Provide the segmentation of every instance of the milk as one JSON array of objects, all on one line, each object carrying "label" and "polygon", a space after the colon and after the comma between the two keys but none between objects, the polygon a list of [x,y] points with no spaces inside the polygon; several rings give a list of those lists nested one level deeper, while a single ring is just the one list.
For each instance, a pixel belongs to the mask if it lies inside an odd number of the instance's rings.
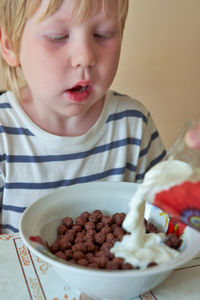
[{"label": "milk", "polygon": [[131,234],[124,236],[123,240],[115,243],[111,251],[117,257],[122,257],[127,262],[142,269],[146,268],[150,262],[154,262],[158,264],[162,264],[178,256],[180,253],[164,244],[165,235],[162,233],[157,234],[153,233],[145,233],[144,217],[145,203],[147,201],[154,204],[155,195],[162,191],[169,190],[171,187],[179,185],[184,182],[188,181],[195,182],[200,180],[200,169],[193,168],[188,164],[184,162],[176,160],[166,160],[156,165],[146,173],[144,180],[130,201],[130,209],[123,223],[123,228]]}]

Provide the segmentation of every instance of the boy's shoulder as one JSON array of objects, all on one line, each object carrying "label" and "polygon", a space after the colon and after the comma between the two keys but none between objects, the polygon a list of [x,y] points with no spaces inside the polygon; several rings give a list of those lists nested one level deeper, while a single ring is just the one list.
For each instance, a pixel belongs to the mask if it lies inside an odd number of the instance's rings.
[{"label": "boy's shoulder", "polygon": [[10,99],[13,98],[14,98],[14,94],[12,92],[8,91],[1,91],[0,94],[0,109],[9,108],[11,108],[12,107],[10,103]]},{"label": "boy's shoulder", "polygon": [[118,109],[129,110],[137,110],[142,112],[143,114],[148,115],[149,113],[148,109],[144,106],[144,104],[132,97],[131,97],[128,95],[116,92],[117,91],[111,91],[112,95],[112,100],[115,104]]},{"label": "boy's shoulder", "polygon": [[6,90],[0,90],[0,96],[4,94],[5,92],[6,94]]},{"label": "boy's shoulder", "polygon": [[9,119],[10,120],[13,120],[13,116],[15,116],[15,114],[14,112],[16,107],[20,106],[20,105],[13,92],[9,91],[6,92],[1,94],[0,97],[0,119],[1,123],[5,121],[5,119],[7,123]]},{"label": "boy's shoulder", "polygon": [[9,91],[4,91],[6,92],[0,92],[0,108],[12,108],[12,103],[14,102],[18,102],[13,92]]}]

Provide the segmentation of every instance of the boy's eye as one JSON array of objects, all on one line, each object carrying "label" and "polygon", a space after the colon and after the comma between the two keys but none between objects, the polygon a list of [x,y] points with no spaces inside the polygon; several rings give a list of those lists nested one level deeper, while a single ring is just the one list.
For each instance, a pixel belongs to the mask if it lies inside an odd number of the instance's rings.
[{"label": "boy's eye", "polygon": [[96,33],[95,32],[94,37],[99,40],[103,40],[111,38],[113,34],[109,32],[104,32],[106,33]]},{"label": "boy's eye", "polygon": [[47,39],[53,42],[60,42],[68,40],[69,36],[68,34],[66,35],[49,35],[48,34]]}]

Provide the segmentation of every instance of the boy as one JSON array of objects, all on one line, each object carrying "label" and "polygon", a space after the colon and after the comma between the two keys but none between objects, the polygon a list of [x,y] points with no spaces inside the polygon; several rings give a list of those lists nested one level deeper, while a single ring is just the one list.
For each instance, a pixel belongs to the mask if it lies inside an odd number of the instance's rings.
[{"label": "boy", "polygon": [[[98,180],[141,182],[146,171],[165,156],[164,149],[150,115],[143,105],[136,101],[108,90],[115,76],[119,60],[123,30],[128,9],[128,0],[23,0],[19,1],[7,0],[0,0],[0,46],[2,58],[2,64],[8,83],[9,91],[0,98],[0,155],[1,216],[2,232],[17,232],[21,215],[27,206],[38,198],[55,189],[64,186]],[[26,82],[25,87],[19,88],[17,73],[18,66],[22,69]]]}]

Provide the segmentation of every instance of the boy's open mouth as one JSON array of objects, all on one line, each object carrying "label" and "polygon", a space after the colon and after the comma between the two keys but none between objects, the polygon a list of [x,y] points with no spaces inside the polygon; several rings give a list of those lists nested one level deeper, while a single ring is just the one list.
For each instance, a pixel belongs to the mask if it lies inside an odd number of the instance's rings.
[{"label": "boy's open mouth", "polygon": [[85,92],[89,89],[89,85],[81,86],[82,85],[78,85],[68,90],[69,92],[78,93]]},{"label": "boy's open mouth", "polygon": [[69,99],[74,102],[82,102],[88,99],[89,96],[91,92],[92,87],[91,86],[88,82],[82,82],[78,83],[74,86],[66,91],[66,93]]}]

